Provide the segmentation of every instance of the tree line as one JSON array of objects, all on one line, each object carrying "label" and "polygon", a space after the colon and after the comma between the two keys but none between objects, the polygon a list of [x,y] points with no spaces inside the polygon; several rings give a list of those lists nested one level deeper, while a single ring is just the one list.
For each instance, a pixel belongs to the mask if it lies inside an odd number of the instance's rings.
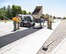
[{"label": "tree line", "polygon": [[[31,12],[28,12],[26,10],[22,10],[21,6],[13,5],[12,6],[8,5],[7,7],[2,7],[2,8],[0,8],[0,20],[3,20],[3,19],[11,19],[17,15],[19,14],[31,14]],[[42,14],[40,18],[48,18],[48,16],[50,16],[49,14]],[[53,16],[53,18],[56,18],[56,16]],[[63,17],[64,19],[66,19],[66,17]],[[61,18],[61,17],[58,17],[58,18]],[[51,16],[52,16],[52,15]]]},{"label": "tree line", "polygon": [[19,14],[31,14],[31,12],[27,12],[26,10],[22,10],[21,7],[22,6],[12,5],[13,6],[8,5],[8,7],[6,7],[0,8],[0,20],[7,19],[12,19],[12,17],[14,17]]},{"label": "tree line", "polygon": [[45,19],[49,17],[50,16],[51,16],[55,19],[66,19],[66,17],[58,17],[47,14],[42,14],[40,18],[45,18]]}]

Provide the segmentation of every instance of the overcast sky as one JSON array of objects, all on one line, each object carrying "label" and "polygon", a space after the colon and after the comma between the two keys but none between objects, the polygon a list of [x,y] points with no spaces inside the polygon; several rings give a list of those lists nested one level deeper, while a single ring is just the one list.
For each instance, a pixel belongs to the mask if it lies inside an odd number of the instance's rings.
[{"label": "overcast sky", "polygon": [[4,6],[8,6],[8,5],[12,6],[14,3],[14,5],[18,5],[22,7],[22,9],[24,9],[28,11],[33,12],[33,10],[34,10],[36,6],[43,6],[43,13],[45,14],[49,14],[55,16],[63,17],[66,16],[66,0],[0,0],[0,8]]}]

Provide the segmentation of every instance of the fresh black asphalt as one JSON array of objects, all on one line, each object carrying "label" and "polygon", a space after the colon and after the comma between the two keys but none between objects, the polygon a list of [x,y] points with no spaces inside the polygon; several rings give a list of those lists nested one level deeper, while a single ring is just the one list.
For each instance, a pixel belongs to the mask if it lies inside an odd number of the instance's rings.
[{"label": "fresh black asphalt", "polygon": [[6,35],[2,37],[0,37],[0,48],[11,43],[24,37],[30,34],[39,30],[41,29],[36,29],[30,28],[22,31],[18,31],[14,33]]}]

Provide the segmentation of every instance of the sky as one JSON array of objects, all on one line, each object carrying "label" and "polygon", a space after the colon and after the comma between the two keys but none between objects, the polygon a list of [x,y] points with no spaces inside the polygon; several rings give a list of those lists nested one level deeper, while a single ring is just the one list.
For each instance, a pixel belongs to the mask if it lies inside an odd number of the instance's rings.
[{"label": "sky", "polygon": [[52,15],[58,17],[65,17],[66,15],[66,10],[65,12],[66,8],[66,0],[0,0],[0,8],[4,6],[8,7],[6,6],[10,5],[10,6],[14,5],[18,5],[22,7],[22,9],[32,12],[33,12],[36,6],[43,6],[43,13],[46,14]]}]

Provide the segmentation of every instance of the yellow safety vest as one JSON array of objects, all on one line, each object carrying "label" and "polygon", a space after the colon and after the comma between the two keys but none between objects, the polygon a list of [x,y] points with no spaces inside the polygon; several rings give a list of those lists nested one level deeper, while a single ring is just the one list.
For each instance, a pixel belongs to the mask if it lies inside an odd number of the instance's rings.
[{"label": "yellow safety vest", "polygon": [[18,22],[19,22],[19,19],[15,17],[11,20]]}]

